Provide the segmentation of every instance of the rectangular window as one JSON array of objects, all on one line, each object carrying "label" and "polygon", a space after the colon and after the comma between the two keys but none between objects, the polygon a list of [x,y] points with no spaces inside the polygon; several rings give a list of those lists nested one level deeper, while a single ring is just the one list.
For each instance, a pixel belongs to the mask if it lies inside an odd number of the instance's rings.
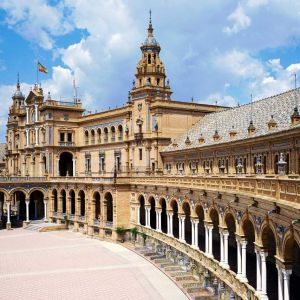
[{"label": "rectangular window", "polygon": [[68,142],[72,142],[72,133],[67,133],[67,140]]},{"label": "rectangular window", "polygon": [[85,169],[86,173],[91,173],[91,156],[88,152],[85,156]]},{"label": "rectangular window", "polygon": [[99,153],[99,173],[105,172],[105,153],[101,152],[103,153]]},{"label": "rectangular window", "polygon": [[142,149],[139,149],[139,160],[142,160]]},{"label": "rectangular window", "polygon": [[61,132],[60,135],[60,142],[64,142],[65,140],[65,133]]}]

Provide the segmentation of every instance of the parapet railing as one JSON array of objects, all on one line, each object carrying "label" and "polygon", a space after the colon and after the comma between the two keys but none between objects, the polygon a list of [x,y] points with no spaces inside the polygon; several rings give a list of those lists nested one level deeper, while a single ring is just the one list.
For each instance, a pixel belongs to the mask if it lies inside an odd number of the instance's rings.
[{"label": "parapet railing", "polygon": [[232,289],[235,294],[242,299],[247,300],[256,300],[260,299],[255,295],[255,289],[249,284],[241,281],[236,278],[236,274],[232,270],[226,269],[220,266],[219,262],[213,258],[208,257],[202,250],[195,249],[190,245],[184,242],[179,241],[179,240],[164,233],[158,232],[156,230],[146,227],[140,225],[136,225],[139,231],[145,233],[149,237],[161,243],[163,243],[173,248],[195,261],[208,270],[228,286]]}]

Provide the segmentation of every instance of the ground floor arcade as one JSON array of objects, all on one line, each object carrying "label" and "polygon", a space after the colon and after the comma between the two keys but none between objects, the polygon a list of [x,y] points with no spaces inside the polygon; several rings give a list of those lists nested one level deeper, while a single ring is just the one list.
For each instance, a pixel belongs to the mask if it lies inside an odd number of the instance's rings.
[{"label": "ground floor arcade", "polygon": [[263,299],[277,299],[281,300],[296,299],[300,294],[300,245],[294,236],[280,231],[280,227],[274,227],[271,221],[253,219],[250,214],[244,216],[237,214],[232,210],[223,211],[214,206],[197,205],[193,207],[189,202],[181,202],[177,200],[168,201],[164,198],[156,199],[150,196],[147,200],[143,195],[139,195],[138,204],[137,224],[150,228],[174,238],[182,243],[186,243],[204,253],[208,257],[217,260],[222,267],[234,271],[238,280],[247,283],[256,289],[256,293]]}]

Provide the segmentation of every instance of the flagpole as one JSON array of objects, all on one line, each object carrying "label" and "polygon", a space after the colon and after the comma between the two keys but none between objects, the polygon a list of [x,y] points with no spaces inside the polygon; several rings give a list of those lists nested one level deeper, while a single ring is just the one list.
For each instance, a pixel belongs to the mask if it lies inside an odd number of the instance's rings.
[{"label": "flagpole", "polygon": [[38,63],[37,61],[36,69],[37,83],[37,88],[39,84],[39,72],[38,67]]}]

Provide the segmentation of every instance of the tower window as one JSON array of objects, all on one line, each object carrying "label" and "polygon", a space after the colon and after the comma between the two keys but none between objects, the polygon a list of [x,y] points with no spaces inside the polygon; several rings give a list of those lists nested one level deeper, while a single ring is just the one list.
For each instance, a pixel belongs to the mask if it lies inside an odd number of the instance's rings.
[{"label": "tower window", "polygon": [[161,84],[160,83],[160,79],[158,77],[157,79],[157,85]]},{"label": "tower window", "polygon": [[139,84],[141,87],[142,83],[142,79],[139,79]]},{"label": "tower window", "polygon": [[156,54],[153,55],[154,62],[155,64],[156,58]]},{"label": "tower window", "polygon": [[142,160],[142,149],[139,149],[139,160]]},{"label": "tower window", "polygon": [[151,54],[148,54],[148,64],[151,64]]}]

